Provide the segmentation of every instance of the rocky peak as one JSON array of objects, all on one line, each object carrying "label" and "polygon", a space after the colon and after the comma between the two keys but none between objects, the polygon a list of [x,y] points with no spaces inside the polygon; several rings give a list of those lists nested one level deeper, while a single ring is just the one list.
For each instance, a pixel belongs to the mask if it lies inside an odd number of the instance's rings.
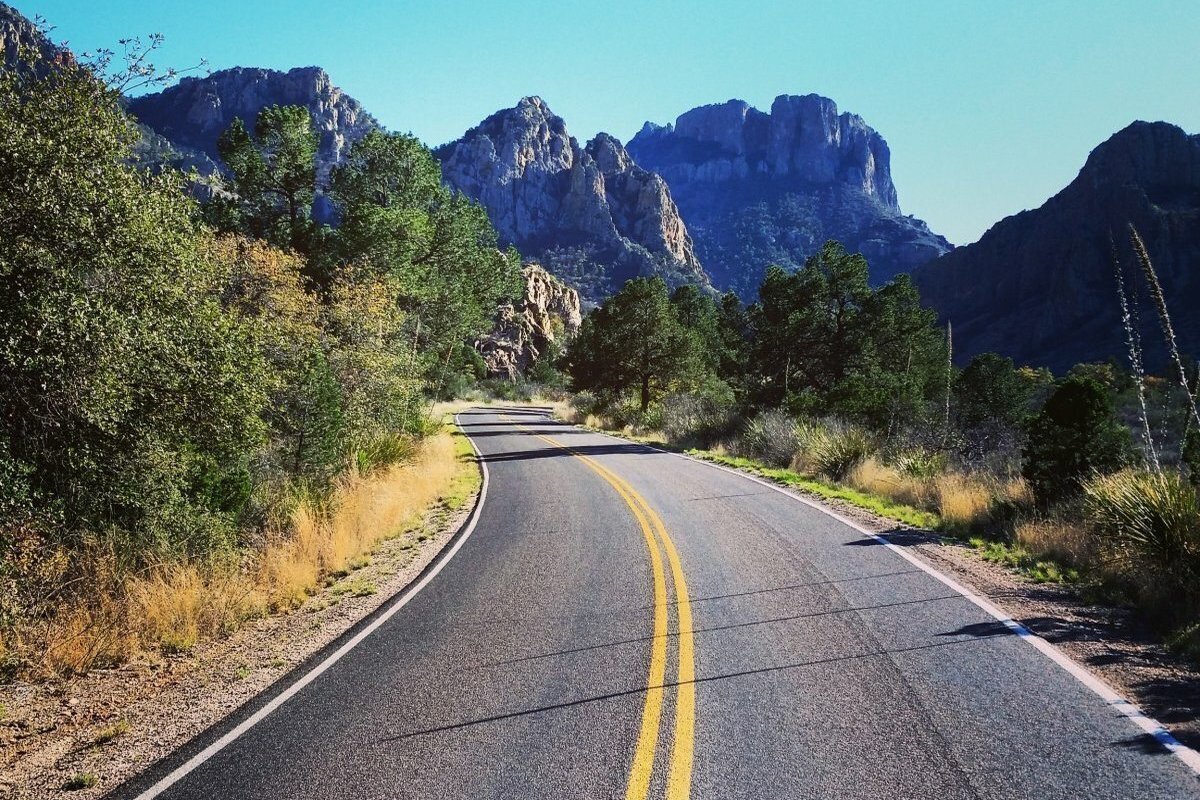
[{"label": "rocky peak", "polygon": [[890,152],[885,140],[857,115],[839,112],[834,100],[811,94],[778,96],[767,114],[740,100],[698,107],[679,116],[673,125],[645,124],[627,147],[636,163],[663,176],[695,238],[696,252],[719,287],[735,289],[747,299],[752,298],[767,264],[796,268],[831,237],[866,255],[872,267],[872,279],[878,284],[950,250],[947,240],[933,234],[923,222],[901,214],[890,170]]},{"label": "rocky peak", "polygon": [[144,124],[174,143],[196,149],[214,158],[218,158],[217,139],[237,117],[252,126],[260,110],[271,105],[299,105],[308,108],[319,136],[318,167],[319,182],[323,184],[332,168],[345,154],[351,144],[379,125],[356,100],[334,85],[329,75],[319,67],[298,67],[285,72],[267,69],[237,67],[216,72],[206,77],[185,77],[177,84],[160,92],[136,98],[130,102],[130,111]]},{"label": "rocky peak", "polygon": [[3,58],[2,65],[5,69],[19,65],[24,57],[22,51],[27,51],[36,59],[47,62],[66,55],[66,51],[54,45],[38,27],[35,23],[7,4],[0,2],[0,54]]},{"label": "rocky peak", "polygon": [[[1128,225],[1133,224],[1147,245],[1171,310],[1181,349],[1200,356],[1200,316],[1186,312],[1200,303],[1200,137],[1164,122],[1135,122],[1095,148],[1074,180],[1042,206],[1001,220],[975,243],[960,248],[913,272],[923,299],[954,325],[956,355],[964,359],[984,351],[1000,352],[1022,362],[1064,371],[1077,362],[1125,356],[1125,347],[1111,262],[1113,241],[1128,265],[1134,262],[1127,240]],[[1153,312],[1144,304],[1140,315],[1147,367],[1159,369],[1167,360]],[[1131,302],[1147,302],[1143,292],[1130,289]]]},{"label": "rocky peak", "polygon": [[525,256],[538,259],[552,271],[580,285],[593,300],[617,289],[624,280],[639,275],[661,275],[673,284],[688,282],[706,284],[707,279],[693,251],[691,241],[664,180],[638,166],[619,141],[604,133],[582,148],[569,133],[563,119],[554,114],[540,97],[526,97],[514,107],[493,114],[454,141],[435,150],[442,163],[445,182],[483,205],[504,244],[514,244]]},{"label": "rocky peak", "polygon": [[890,153],[885,141],[857,115],[838,112],[835,101],[813,94],[801,96],[780,95],[773,103],[769,115],[740,100],[698,107],[679,116],[674,126],[653,126],[648,123],[629,144],[639,161],[644,150],[656,162],[654,150],[674,150],[673,165],[663,174],[670,182],[681,177],[710,182],[720,182],[758,175],[781,178],[792,176],[802,182],[818,185],[841,183],[853,186],[892,209],[898,210],[896,191],[890,176]]},{"label": "rocky peak", "polygon": [[539,265],[531,262],[523,265],[524,291],[519,307],[508,303],[498,309],[494,329],[490,334],[477,340],[475,346],[483,358],[490,376],[514,380],[541,356],[548,352],[553,343],[565,341],[577,333],[582,323],[580,299],[576,291],[555,278]]}]

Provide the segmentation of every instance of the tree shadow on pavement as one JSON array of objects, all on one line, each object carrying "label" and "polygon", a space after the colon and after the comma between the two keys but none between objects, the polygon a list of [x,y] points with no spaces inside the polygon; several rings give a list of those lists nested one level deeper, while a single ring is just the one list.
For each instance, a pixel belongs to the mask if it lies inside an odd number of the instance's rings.
[{"label": "tree shadow on pavement", "polygon": [[592,456],[615,455],[662,455],[659,451],[645,446],[633,444],[614,444],[610,445],[594,445],[576,446],[569,449],[550,447],[533,450],[524,450],[484,455],[481,460],[486,463],[492,463],[550,458],[569,457],[576,455]]}]

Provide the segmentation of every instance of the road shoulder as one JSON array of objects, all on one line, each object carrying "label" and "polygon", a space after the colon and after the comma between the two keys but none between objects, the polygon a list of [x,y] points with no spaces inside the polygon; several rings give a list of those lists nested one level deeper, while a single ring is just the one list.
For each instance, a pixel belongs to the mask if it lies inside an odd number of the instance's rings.
[{"label": "road shoulder", "polygon": [[411,586],[452,541],[471,515],[479,489],[453,510],[440,505],[430,510],[420,524],[380,543],[371,555],[370,563],[323,587],[296,611],[255,620],[225,639],[203,641],[187,653],[152,657],[111,669],[98,669],[69,680],[37,684],[21,683],[0,687],[0,702],[5,712],[0,719],[0,799],[63,797],[65,783],[76,776],[93,776],[95,785],[69,792],[68,797],[98,797],[158,761],[243,706]]}]

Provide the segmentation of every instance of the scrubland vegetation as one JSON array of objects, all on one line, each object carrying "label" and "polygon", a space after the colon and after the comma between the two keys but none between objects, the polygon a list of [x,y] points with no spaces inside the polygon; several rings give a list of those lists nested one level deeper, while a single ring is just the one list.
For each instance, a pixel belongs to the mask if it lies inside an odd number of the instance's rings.
[{"label": "scrubland vegetation", "polygon": [[1161,321],[1172,367],[1169,379],[1144,374],[1142,344],[1132,324],[1126,324],[1131,357],[1124,363],[1081,364],[1062,377],[988,353],[959,368],[952,366],[952,331],[938,326],[905,276],[871,289],[865,260],[831,242],[795,273],[769,269],[755,304],[746,307],[731,294],[716,299],[688,286],[671,293],[659,280],[636,279],[590,316],[559,363],[576,394],[558,412],[568,420],[643,436],[913,525],[969,541],[984,556],[1040,581],[1070,581],[1098,598],[1137,606],[1146,622],[1190,652],[1200,640],[1200,593],[1196,579],[1200,563],[1200,420],[1195,405],[1196,366],[1174,351],[1169,314],[1149,258],[1131,230],[1131,259],[1124,265],[1114,255],[1114,298],[1130,317],[1125,288],[1142,281]]},{"label": "scrubland vegetation", "polygon": [[324,579],[353,568],[379,539],[413,524],[434,501],[452,495],[463,464],[428,404],[478,362],[464,342],[489,328],[497,305],[522,291],[518,259],[500,250],[483,210],[446,190],[431,153],[412,137],[374,132],[358,143],[332,177],[327,197],[342,223],[336,230],[314,220],[316,133],[305,109],[273,107],[231,129],[221,142],[231,172],[226,184],[201,188],[176,171],[136,166],[137,129],[123,111],[119,87],[148,79],[143,54],[131,50],[127,66],[72,61],[0,72],[0,492],[0,666],[4,675],[59,676],[126,659],[140,649],[181,650],[259,615],[296,607]]}]

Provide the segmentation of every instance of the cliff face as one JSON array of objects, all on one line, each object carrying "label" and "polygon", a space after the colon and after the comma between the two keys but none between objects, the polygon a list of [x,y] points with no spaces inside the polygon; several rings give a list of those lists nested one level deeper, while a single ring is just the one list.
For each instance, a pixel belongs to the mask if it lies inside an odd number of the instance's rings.
[{"label": "cliff face", "polygon": [[352,143],[379,125],[358,102],[333,84],[328,74],[318,67],[295,68],[286,72],[264,69],[239,67],[215,72],[205,78],[185,77],[177,84],[161,92],[130,100],[129,110],[138,120],[169,141],[184,148],[192,148],[214,159],[218,159],[217,140],[235,118],[241,118],[251,129],[260,110],[271,105],[298,105],[308,108],[320,138],[318,157],[318,185],[324,184],[332,167],[342,158]]},{"label": "cliff face", "polygon": [[487,365],[489,376],[514,380],[550,348],[551,343],[571,337],[579,330],[582,318],[579,294],[552,276],[537,263],[527,263],[522,270],[526,288],[520,306],[504,305],[498,309],[495,327],[490,334],[477,340],[475,346]]},{"label": "cliff face", "polygon": [[4,60],[0,63],[5,69],[21,65],[37,67],[39,62],[50,62],[60,58],[70,58],[70,54],[54,45],[33,22],[7,4],[0,2],[0,56]]},{"label": "cliff face", "polygon": [[[956,353],[963,359],[982,351],[998,351],[1021,362],[1064,370],[1078,362],[1126,356],[1109,245],[1114,240],[1132,275],[1132,256],[1128,243],[1128,225],[1132,223],[1144,239],[1161,280],[1183,350],[1200,356],[1200,315],[1193,312],[1200,303],[1200,138],[1167,123],[1135,122],[1093,150],[1077,178],[1038,209],[1011,216],[994,225],[977,243],[957,249],[915,272],[914,277],[925,301],[953,324]],[[1152,308],[1141,289],[1139,300],[1148,367],[1161,368],[1166,358]]]},{"label": "cliff face", "polygon": [[550,271],[580,287],[590,299],[598,299],[618,288],[627,278],[643,275],[661,275],[671,284],[708,282],[665,181],[638,166],[618,140],[603,133],[583,147],[568,133],[565,123],[538,97],[528,97],[513,108],[497,112],[458,139],[434,151],[442,162],[444,179],[452,187],[484,205],[503,242],[515,246],[526,256],[543,262]]},{"label": "cliff face", "polygon": [[680,116],[673,126],[647,123],[627,146],[640,165],[663,175],[695,239],[697,254],[719,288],[732,288],[747,299],[753,296],[769,263],[796,268],[828,239],[836,239],[869,258],[874,282],[883,282],[949,251],[949,242],[931,232],[924,222],[901,214],[890,170],[890,152],[884,139],[855,114],[839,114],[834,101],[815,95],[778,97],[767,114],[740,100],[696,108]]}]

